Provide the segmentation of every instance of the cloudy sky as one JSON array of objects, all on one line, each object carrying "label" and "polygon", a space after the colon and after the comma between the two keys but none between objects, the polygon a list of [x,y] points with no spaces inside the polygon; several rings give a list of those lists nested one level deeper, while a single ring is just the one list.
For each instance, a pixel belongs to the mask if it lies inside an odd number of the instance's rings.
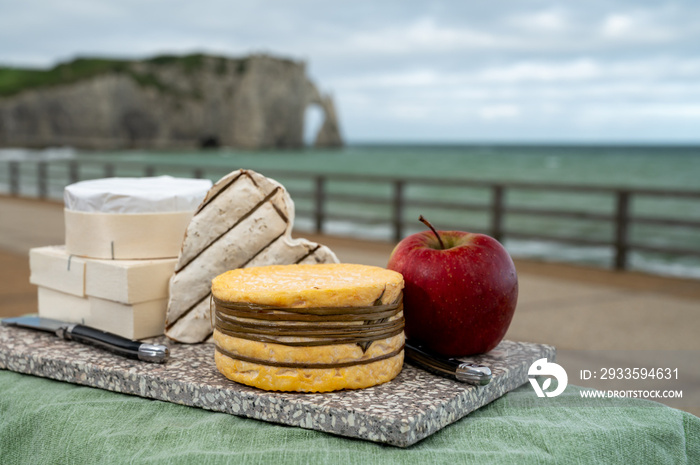
[{"label": "cloudy sky", "polygon": [[700,143],[700,1],[689,0],[684,2],[601,0],[574,2],[532,1],[355,1],[113,0],[0,0],[0,64],[24,66],[48,66],[76,56],[99,55],[140,58],[162,53],[209,52],[234,56],[264,52],[307,61],[310,75],[322,89],[334,94],[344,134],[349,142],[545,142]]}]

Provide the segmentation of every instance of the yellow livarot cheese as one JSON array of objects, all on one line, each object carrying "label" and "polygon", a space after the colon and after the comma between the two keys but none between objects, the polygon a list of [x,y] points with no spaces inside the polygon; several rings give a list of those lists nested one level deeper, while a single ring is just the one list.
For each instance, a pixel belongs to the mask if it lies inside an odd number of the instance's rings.
[{"label": "yellow livarot cheese", "polygon": [[391,302],[397,298],[403,287],[403,277],[399,273],[379,267],[351,264],[325,264],[321,265],[278,265],[232,270],[217,277],[212,281],[212,293],[217,298],[232,302],[244,302],[285,307],[315,307],[362,306],[371,305],[383,293],[382,302]]},{"label": "yellow livarot cheese", "polygon": [[[215,312],[214,341],[217,347],[215,358],[218,370],[234,381],[268,390],[315,392],[363,388],[390,381],[400,372],[403,364],[403,316],[401,301],[403,278],[399,273],[376,267],[348,264],[319,264],[315,265],[280,265],[232,270],[215,278],[212,283],[213,298],[224,307],[227,303],[246,305],[275,316],[272,320],[258,320],[243,316],[227,317],[246,328],[254,327],[251,334],[244,332],[232,335],[219,326],[219,306]],[[349,331],[360,340],[370,334],[382,334],[377,339],[360,343],[333,340],[343,336],[297,336],[287,334],[287,329],[294,329],[301,325],[313,332],[316,326],[334,331]],[[339,309],[350,319],[312,322],[294,320],[290,315],[306,314],[304,309],[313,314],[319,309]],[[372,308],[390,309],[391,316],[381,319],[351,319],[359,315],[365,317]],[[395,329],[386,334],[377,329],[377,324],[382,327],[390,326]],[[261,327],[263,335],[257,334]],[[314,317],[322,320],[328,317]]]}]

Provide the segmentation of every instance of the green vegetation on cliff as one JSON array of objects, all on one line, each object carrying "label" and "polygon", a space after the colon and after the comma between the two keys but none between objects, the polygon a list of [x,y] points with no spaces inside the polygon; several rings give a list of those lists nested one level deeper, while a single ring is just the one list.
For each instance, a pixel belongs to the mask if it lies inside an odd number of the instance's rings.
[{"label": "green vegetation on cliff", "polygon": [[39,69],[16,68],[0,67],[0,96],[7,96],[15,94],[27,89],[57,85],[70,83],[89,78],[99,74],[115,72],[124,72],[128,68],[129,62],[125,60],[86,58],[80,58],[66,63],[62,63],[50,69],[45,70]]},{"label": "green vegetation on cliff", "polygon": [[[157,66],[165,66],[180,65],[186,73],[194,72],[203,66],[207,55],[201,54],[192,54],[183,56],[167,55],[157,56],[143,61],[99,58],[78,58],[68,62],[59,64],[49,69],[40,69],[5,67],[0,67],[0,97],[7,97],[29,89],[53,86],[72,83],[104,74],[115,73],[122,73],[130,75],[139,84],[146,87],[150,86],[162,91],[168,91],[167,87],[156,78],[152,73],[135,71],[133,64],[144,63]],[[217,72],[223,75],[226,71],[228,61],[236,62],[234,68],[239,74],[245,72],[246,66],[246,59],[230,59],[222,57],[210,57],[217,60]]]}]

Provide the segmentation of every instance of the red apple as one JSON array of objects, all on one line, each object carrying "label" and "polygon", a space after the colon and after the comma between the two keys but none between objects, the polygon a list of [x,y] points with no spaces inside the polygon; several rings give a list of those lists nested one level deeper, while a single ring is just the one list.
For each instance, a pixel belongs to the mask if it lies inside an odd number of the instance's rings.
[{"label": "red apple", "polygon": [[387,267],[402,274],[405,282],[404,299],[405,333],[409,340],[446,356],[458,357],[487,352],[497,346],[504,336],[510,324],[516,307],[518,291],[517,275],[513,261],[505,249],[498,241],[487,235],[458,231],[436,231],[421,215],[420,220],[432,229],[406,237],[394,248]]}]

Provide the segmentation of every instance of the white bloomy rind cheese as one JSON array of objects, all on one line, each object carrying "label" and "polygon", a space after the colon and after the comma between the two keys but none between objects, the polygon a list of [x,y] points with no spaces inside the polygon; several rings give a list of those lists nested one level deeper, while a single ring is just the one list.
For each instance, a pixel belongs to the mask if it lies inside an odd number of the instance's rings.
[{"label": "white bloomy rind cheese", "polygon": [[170,294],[166,322],[166,335],[175,341],[189,343],[204,342],[211,334],[210,311],[211,279],[229,270],[264,265],[306,263],[338,263],[337,257],[330,249],[303,239],[292,239],[291,234],[294,218],[294,205],[290,196],[280,183],[249,170],[237,170],[224,177],[213,186],[192,219],[187,229],[175,273],[170,281]]},{"label": "white bloomy rind cheese", "polygon": [[172,178],[168,176],[146,178],[111,178],[83,181],[67,186],[64,191],[66,247],[69,254],[93,258],[121,259],[174,258],[178,256],[184,232],[194,212],[212,184],[209,180]]}]

